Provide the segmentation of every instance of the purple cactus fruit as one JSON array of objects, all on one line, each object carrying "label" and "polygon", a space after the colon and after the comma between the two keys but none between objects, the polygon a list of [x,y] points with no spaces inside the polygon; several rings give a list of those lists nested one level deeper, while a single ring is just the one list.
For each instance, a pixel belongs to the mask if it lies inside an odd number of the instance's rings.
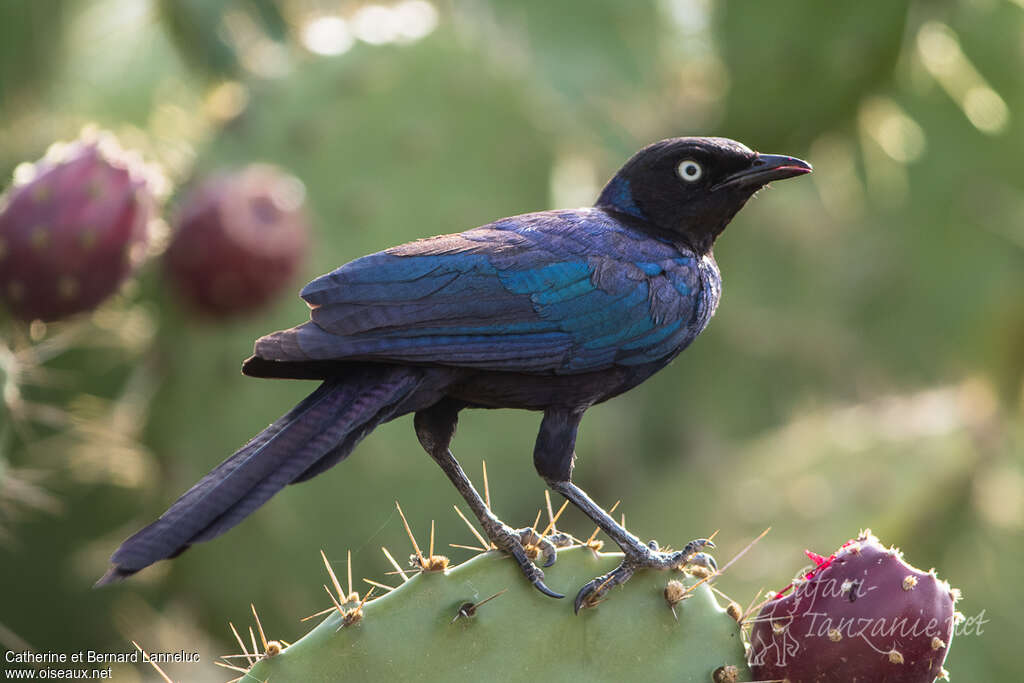
[{"label": "purple cactus fruit", "polygon": [[154,216],[155,196],[162,191],[160,175],[130,153],[123,152],[111,135],[86,132],[76,142],[54,145],[43,159],[33,165],[22,165],[16,170],[14,183],[0,199],[0,299],[17,318],[52,320],[93,309],[116,290],[145,257],[149,223]]},{"label": "purple cactus fruit", "polygon": [[930,683],[946,675],[942,666],[947,655],[957,617],[953,607],[960,594],[932,572],[924,572],[907,564],[898,550],[885,547],[867,530],[826,558],[807,552],[817,566],[792,584],[792,593],[780,594],[765,604],[752,626],[749,659],[755,680],[778,680],[790,683],[817,683],[837,680],[852,683]]},{"label": "purple cactus fruit", "polygon": [[287,287],[301,264],[306,251],[308,229],[304,207],[304,188],[299,180],[269,165],[255,164],[236,172],[214,174],[199,182],[183,200],[175,221],[175,234],[164,258],[166,273],[188,306],[202,315],[219,318],[259,310]]}]

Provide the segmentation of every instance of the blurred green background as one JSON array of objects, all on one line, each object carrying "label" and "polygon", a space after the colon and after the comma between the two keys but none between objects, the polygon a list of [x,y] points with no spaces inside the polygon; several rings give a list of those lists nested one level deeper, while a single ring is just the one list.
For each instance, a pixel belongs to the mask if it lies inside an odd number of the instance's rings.
[{"label": "blurred green background", "polygon": [[[719,581],[719,588],[746,605],[760,588],[780,590],[806,561],[804,547],[826,554],[865,526],[964,590],[960,609],[984,625],[956,641],[947,664],[955,680],[1018,680],[1024,514],[1022,376],[1024,364],[1024,6],[1022,0],[867,1],[855,3],[571,0],[415,0],[383,5],[327,0],[9,0],[0,4],[0,176],[94,122],[163,167],[179,188],[203,171],[255,161],[277,163],[302,179],[313,218],[313,244],[301,283],[360,255],[422,236],[461,230],[513,213],[590,203],[611,173],[641,145],[674,135],[717,134],[812,161],[815,175],[765,191],[738,216],[715,248],[725,283],[721,307],[709,328],[679,360],[637,390],[588,412],[578,443],[577,481],[606,507],[619,498],[631,530],[674,545],[719,529],[718,561],[725,562],[769,525],[772,531]],[[306,306],[290,294],[256,317],[218,323],[194,320],[168,293],[157,259],[93,315],[49,326],[0,319],[0,645],[10,649],[126,651],[134,638],[151,651],[199,650],[203,663],[164,667],[177,681],[227,680],[212,660],[236,649],[226,622],[248,625],[253,601],[271,637],[293,641],[309,628],[297,620],[326,606],[321,547],[340,571],[350,548],[356,576],[394,582],[380,545],[403,557],[409,547],[393,504],[400,500],[422,542],[434,518],[442,544],[473,542],[451,507],[462,501],[417,444],[408,417],[378,429],[343,466],[279,496],[228,535],[105,591],[90,590],[119,541],[153,518],[206,471],[313,388],[310,383],[245,379],[237,371],[255,336],[305,320]],[[474,478],[486,458],[494,510],[512,524],[530,523],[545,499],[530,460],[538,414],[465,412],[454,450]],[[593,527],[570,509],[559,526],[585,537]],[[123,665],[115,680],[152,680],[153,671]]]}]

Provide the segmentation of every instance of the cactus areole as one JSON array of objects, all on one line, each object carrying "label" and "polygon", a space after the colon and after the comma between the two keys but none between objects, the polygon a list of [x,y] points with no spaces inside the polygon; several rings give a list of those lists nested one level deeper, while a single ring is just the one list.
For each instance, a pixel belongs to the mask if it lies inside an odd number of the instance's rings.
[{"label": "cactus areole", "polygon": [[15,182],[0,199],[0,300],[17,318],[52,320],[91,310],[115,291],[145,256],[149,224],[154,214],[154,192],[159,192],[159,174],[119,148],[111,135],[85,134],[73,143],[54,145],[43,159],[32,165],[21,165],[15,173]]},{"label": "cactus areole", "polygon": [[827,558],[808,552],[817,567],[793,583],[791,592],[767,602],[754,622],[750,637],[749,664],[756,680],[784,680],[790,683],[814,683],[832,681],[855,683],[930,683],[946,675],[943,666],[951,641],[956,617],[954,605],[959,593],[931,572],[924,572],[907,564],[898,550],[884,547],[867,530]]}]

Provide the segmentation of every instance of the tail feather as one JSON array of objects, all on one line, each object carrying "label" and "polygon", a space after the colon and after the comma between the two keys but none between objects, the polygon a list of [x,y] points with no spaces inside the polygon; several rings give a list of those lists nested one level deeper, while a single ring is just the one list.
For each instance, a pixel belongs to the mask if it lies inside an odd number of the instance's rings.
[{"label": "tail feather", "polygon": [[96,585],[102,585],[128,576],[159,560],[178,555],[192,544],[212,539],[236,525],[286,485],[315,476],[348,455],[360,440],[379,424],[392,418],[402,402],[421,382],[421,374],[407,368],[377,367],[364,370],[339,379],[328,380],[287,414],[273,423],[213,470],[184,494],[158,519],[123,542],[111,558],[113,566]]},{"label": "tail feather", "polygon": [[[382,422],[393,416],[399,402],[415,387],[416,382],[407,372],[400,382],[380,384],[358,395],[331,420],[319,422],[328,426],[313,436],[298,450],[285,454],[285,459],[274,464],[274,468],[241,498],[194,537],[192,542],[200,542],[212,539],[236,525],[286,485],[303,481],[324,471],[348,455],[363,437]],[[351,415],[360,416],[355,420],[351,420]]]}]

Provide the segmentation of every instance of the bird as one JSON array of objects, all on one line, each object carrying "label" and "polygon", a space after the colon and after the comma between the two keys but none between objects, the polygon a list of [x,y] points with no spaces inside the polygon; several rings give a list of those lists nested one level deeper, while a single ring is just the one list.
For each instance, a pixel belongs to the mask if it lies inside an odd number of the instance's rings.
[{"label": "bird", "polygon": [[694,563],[715,567],[709,539],[695,539],[676,552],[661,551],[655,541],[645,543],[624,528],[572,481],[578,428],[586,409],[633,389],[674,360],[707,327],[721,297],[721,275],[713,255],[714,242],[745,203],[767,183],[812,172],[811,164],[794,157],[759,153],[732,139],[717,137],[676,137],[649,144],[630,157],[606,184],[592,207],[543,211],[504,218],[463,232],[424,238],[359,258],[311,281],[300,293],[310,309],[308,322],[258,338],[241,371],[252,377],[320,380],[318,388],[187,490],[162,516],[124,541],[111,557],[111,567],[96,585],[117,581],[231,529],[287,485],[305,481],[340,463],[376,426],[411,413],[419,444],[440,466],[479,521],[493,545],[513,557],[527,580],[546,596],[565,597],[544,584],[544,572],[527,554],[524,545],[540,546],[546,568],[558,557],[552,542],[530,529],[512,529],[489,509],[449,448],[462,409],[524,409],[543,413],[533,452],[534,467],[549,487],[589,516],[620,548],[624,556],[618,567],[579,588],[573,609],[591,607],[641,568],[665,569]]}]

